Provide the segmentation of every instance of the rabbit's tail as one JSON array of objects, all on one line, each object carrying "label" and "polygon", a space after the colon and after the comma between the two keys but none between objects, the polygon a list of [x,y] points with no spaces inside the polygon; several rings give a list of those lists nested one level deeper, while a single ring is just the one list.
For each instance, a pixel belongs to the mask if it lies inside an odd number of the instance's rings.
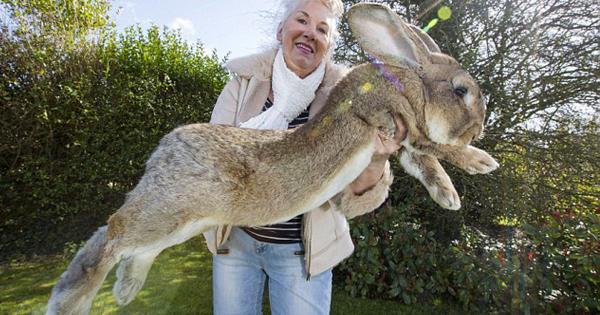
[{"label": "rabbit's tail", "polygon": [[107,238],[107,226],[103,226],[97,230],[94,234],[78,252],[58,281],[52,292],[48,305],[46,314],[88,314],[92,304],[93,299],[105,278],[108,273],[118,260],[120,253],[116,251]]}]

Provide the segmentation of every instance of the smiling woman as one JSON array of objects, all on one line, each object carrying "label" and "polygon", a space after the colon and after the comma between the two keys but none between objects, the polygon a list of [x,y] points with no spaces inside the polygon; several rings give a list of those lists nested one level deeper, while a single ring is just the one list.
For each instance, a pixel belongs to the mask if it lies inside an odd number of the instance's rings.
[{"label": "smiling woman", "polygon": [[[263,291],[267,280],[272,314],[328,314],[330,310],[332,279],[332,268],[351,254],[354,248],[346,219],[340,210],[327,202],[322,206],[288,221],[268,226],[239,228],[228,226],[221,226],[204,234],[213,255],[213,304],[215,314],[261,314]],[[343,13],[343,3],[339,0],[287,0],[282,3],[283,11],[273,38],[277,39],[276,47],[258,54],[232,60],[226,65],[234,75],[221,94],[212,114],[211,123],[239,126],[244,128],[285,130],[296,127],[313,118],[322,108],[334,84],[346,73],[346,69],[332,63],[330,59],[337,34],[337,23]],[[366,170],[340,194],[346,202],[341,207],[357,214],[372,211],[386,199],[392,177],[387,160],[390,154],[399,149],[404,126],[398,123],[397,138],[385,139],[375,136],[373,140],[376,149]]]},{"label": "smiling woman", "polygon": [[335,16],[328,9],[324,3],[319,1],[308,2],[303,8],[297,8],[288,13],[286,19],[279,25],[277,33],[277,40],[282,43],[284,57],[287,62],[288,67],[300,77],[304,78],[315,69],[332,46],[331,43],[334,42],[334,27],[337,22]]}]

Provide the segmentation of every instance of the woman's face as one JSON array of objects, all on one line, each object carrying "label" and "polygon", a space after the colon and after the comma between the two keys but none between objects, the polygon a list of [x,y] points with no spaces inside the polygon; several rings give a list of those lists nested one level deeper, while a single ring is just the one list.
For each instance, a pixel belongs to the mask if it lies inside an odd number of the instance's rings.
[{"label": "woman's face", "polygon": [[305,77],[315,70],[323,59],[330,46],[332,27],[334,27],[334,17],[330,10],[319,1],[307,1],[298,6],[283,23],[279,29],[277,35],[277,39],[282,43],[284,58],[289,69],[301,78]]}]

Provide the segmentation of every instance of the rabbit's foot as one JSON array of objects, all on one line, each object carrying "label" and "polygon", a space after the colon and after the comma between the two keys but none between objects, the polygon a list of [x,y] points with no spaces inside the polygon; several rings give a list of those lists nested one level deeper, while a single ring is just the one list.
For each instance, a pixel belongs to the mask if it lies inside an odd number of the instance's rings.
[{"label": "rabbit's foot", "polygon": [[160,252],[160,250],[155,250],[136,255],[123,258],[120,263],[117,269],[117,280],[113,287],[113,294],[119,306],[128,305],[135,297],[144,285],[148,272],[155,258]]},{"label": "rabbit's foot", "polygon": [[493,171],[499,167],[499,165],[494,158],[485,151],[469,145],[453,153],[453,155],[448,161],[464,170],[471,175],[480,174],[486,174]]},{"label": "rabbit's foot", "polygon": [[465,170],[470,174],[486,174],[493,171],[499,167],[499,165],[493,157],[486,152],[480,149],[473,147],[469,147],[469,151],[470,153]]},{"label": "rabbit's foot", "polygon": [[448,177],[448,180],[441,179],[430,185],[425,185],[432,199],[442,207],[446,209],[453,210],[458,210],[461,206],[461,202],[458,194]]},{"label": "rabbit's foot", "polygon": [[458,210],[461,206],[460,199],[454,187],[450,178],[436,158],[432,156],[419,154],[415,152],[410,152],[407,150],[402,150],[400,158],[400,162],[406,172],[420,180],[424,185],[435,202],[444,208],[452,210]]},{"label": "rabbit's foot", "polygon": [[118,305],[123,306],[128,304],[132,301],[143,286],[143,282],[136,279],[127,278],[115,283],[113,290],[113,294],[116,301]]}]

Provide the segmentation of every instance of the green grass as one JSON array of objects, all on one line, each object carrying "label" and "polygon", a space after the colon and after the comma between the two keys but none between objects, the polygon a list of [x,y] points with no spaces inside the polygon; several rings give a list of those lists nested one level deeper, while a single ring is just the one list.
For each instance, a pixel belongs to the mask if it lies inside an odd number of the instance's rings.
[{"label": "green grass", "polygon": [[[210,255],[201,238],[196,238],[181,245],[165,250],[157,259],[153,265],[145,285],[134,301],[125,307],[119,308],[114,300],[111,291],[115,278],[114,270],[110,273],[94,301],[91,314],[212,314],[211,261]],[[67,261],[59,257],[44,257],[23,263],[13,263],[0,268],[0,314],[43,314],[52,288],[67,265]],[[457,313],[427,305],[418,305],[408,306],[396,301],[377,300],[354,298],[337,289],[333,293],[332,314],[424,314]],[[267,301],[264,308],[265,314],[269,314]]]}]

